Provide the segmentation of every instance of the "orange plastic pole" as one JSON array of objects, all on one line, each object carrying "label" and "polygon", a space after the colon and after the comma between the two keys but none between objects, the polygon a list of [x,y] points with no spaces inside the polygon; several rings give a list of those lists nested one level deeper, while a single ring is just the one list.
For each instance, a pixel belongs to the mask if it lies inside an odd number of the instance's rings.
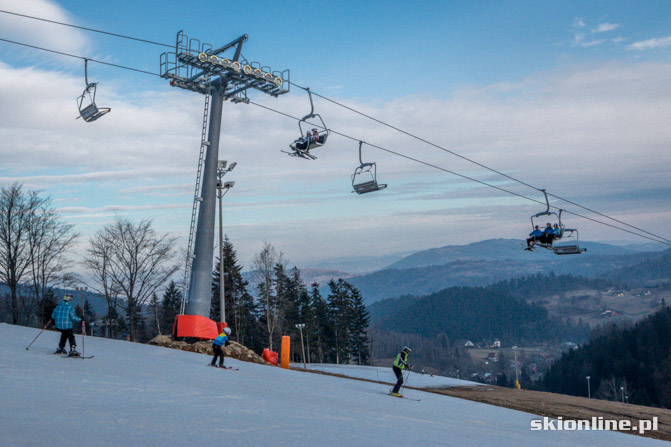
[{"label": "orange plastic pole", "polygon": [[281,367],[285,369],[289,369],[290,357],[290,336],[282,336],[281,359]]}]

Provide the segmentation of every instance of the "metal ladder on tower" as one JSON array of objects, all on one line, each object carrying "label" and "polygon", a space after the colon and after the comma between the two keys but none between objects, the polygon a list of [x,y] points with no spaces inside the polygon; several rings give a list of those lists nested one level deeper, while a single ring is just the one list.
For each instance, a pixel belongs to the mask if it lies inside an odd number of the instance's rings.
[{"label": "metal ladder on tower", "polygon": [[195,256],[193,252],[194,250],[194,241],[196,225],[199,207],[202,198],[200,189],[206,148],[210,144],[207,138],[207,129],[209,114],[210,95],[205,93],[205,98],[200,150],[196,179],[190,229],[187,252],[184,275],[184,289],[182,301],[180,307],[180,314],[184,314],[186,310],[186,304],[188,301],[188,295],[190,283],[190,278],[193,260]]}]

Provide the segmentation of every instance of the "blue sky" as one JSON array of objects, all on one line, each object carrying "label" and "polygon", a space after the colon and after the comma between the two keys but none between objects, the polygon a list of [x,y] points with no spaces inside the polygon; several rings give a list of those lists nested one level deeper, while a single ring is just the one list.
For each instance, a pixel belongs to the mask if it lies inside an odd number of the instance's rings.
[{"label": "blue sky", "polygon": [[[0,0],[0,9],[170,44],[178,31],[218,46],[247,33],[242,55],[277,69],[290,69],[292,81],[414,133],[451,150],[554,193],[669,238],[669,227],[671,115],[671,6],[668,2],[552,2],[548,1],[484,2],[323,2],[127,1],[105,2]],[[79,252],[85,248],[88,236],[118,214],[137,219],[153,218],[156,228],[185,239],[188,229],[199,142],[203,97],[169,87],[163,79],[91,63],[88,75],[99,83],[98,104],[112,107],[112,113],[91,124],[76,120],[75,99],[84,87],[82,61],[0,42],[0,138],[0,183],[18,181],[49,194],[64,217],[82,233]],[[297,136],[296,122],[254,106],[225,104],[220,158],[239,163],[229,176],[237,185],[226,198],[226,230],[247,265],[266,239],[299,265],[330,257],[373,255],[471,242],[492,237],[523,238],[528,232],[528,216],[540,210],[529,202],[365,146],[364,159],[377,161],[380,181],[390,184],[388,190],[365,196],[351,194],[350,175],[358,164],[357,143],[335,135],[312,162],[290,158],[280,152]],[[0,37],[158,73],[160,47],[0,14]],[[315,105],[329,128],[539,200],[537,193],[317,98]],[[279,99],[250,94],[252,100],[299,117],[310,111],[305,93],[297,89]],[[644,240],[580,219],[573,222],[585,240]]]}]

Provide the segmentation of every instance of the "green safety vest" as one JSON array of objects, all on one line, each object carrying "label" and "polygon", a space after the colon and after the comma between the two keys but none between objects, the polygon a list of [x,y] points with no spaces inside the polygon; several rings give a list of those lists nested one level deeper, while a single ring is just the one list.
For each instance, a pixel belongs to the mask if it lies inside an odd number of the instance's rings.
[{"label": "green safety vest", "polygon": [[[405,369],[407,360],[407,353],[404,352],[406,351],[402,351],[402,352],[398,354],[393,364],[393,366],[394,366],[400,369]],[[402,357],[402,356],[403,354],[406,354]]]}]

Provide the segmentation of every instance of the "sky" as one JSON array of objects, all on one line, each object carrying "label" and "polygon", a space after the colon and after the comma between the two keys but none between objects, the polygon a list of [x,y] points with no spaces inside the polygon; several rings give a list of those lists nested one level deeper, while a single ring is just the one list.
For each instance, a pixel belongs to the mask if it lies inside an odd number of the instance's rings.
[{"label": "sky", "polygon": [[[333,133],[325,146],[314,151],[314,162],[282,154],[299,134],[297,121],[254,105],[224,103],[219,159],[239,163],[225,178],[237,183],[224,199],[224,227],[246,267],[268,240],[293,264],[304,265],[335,257],[382,255],[497,238],[525,238],[530,230],[529,216],[545,209],[541,204],[450,174],[447,170],[542,202],[542,193],[459,158],[466,157],[526,183],[661,236],[671,239],[671,184],[668,173],[671,166],[671,6],[666,1],[542,1],[312,2],[144,1],[90,2],[42,0],[0,0],[0,9],[172,45],[180,29],[190,37],[219,46],[247,33],[242,56],[279,70],[289,69],[292,82],[438,145],[439,149],[315,96],[315,108],[329,128],[350,138]],[[0,41],[0,186],[16,182],[49,196],[62,217],[82,235],[72,257],[80,259],[92,234],[118,216],[138,221],[150,218],[158,231],[177,237],[184,247],[188,237],[203,114],[203,95],[171,87],[160,77],[90,62],[89,81],[99,82],[96,103],[113,111],[91,124],[77,118],[76,99],[85,87],[83,60]],[[158,74],[163,47],[0,13],[0,38]],[[299,118],[311,111],[306,91],[296,87],[278,98],[250,92],[252,101]],[[359,164],[357,140],[364,140],[363,161],[376,162],[378,181],[389,185],[385,190],[361,196],[352,193],[351,175]],[[572,215],[563,219],[566,226],[579,229],[582,241],[649,241]],[[553,198],[552,205],[602,220],[599,216]],[[372,146],[403,154],[405,158]]]},{"label": "sky", "polygon": [[[52,354],[58,342],[59,333],[46,330],[28,350],[23,349],[40,333],[38,329],[0,323],[0,406],[3,416],[0,420],[0,444],[15,446],[71,445],[76,446],[149,446],[218,444],[252,446],[379,446],[400,445],[485,447],[493,445],[539,446],[663,446],[668,442],[624,433],[601,430],[567,431],[531,430],[531,422],[544,419],[537,415],[408,388],[402,390],[406,400],[387,396],[394,377],[390,367],[369,368],[339,365],[318,365],[317,369],[384,382],[378,383],[302,372],[226,358],[225,365],[240,369],[236,371],[207,367],[212,356],[149,345],[87,336],[79,345],[92,359],[70,359]],[[411,373],[406,382],[409,387],[449,386],[468,385],[468,382]],[[638,427],[639,422],[633,419],[630,425]]]}]

